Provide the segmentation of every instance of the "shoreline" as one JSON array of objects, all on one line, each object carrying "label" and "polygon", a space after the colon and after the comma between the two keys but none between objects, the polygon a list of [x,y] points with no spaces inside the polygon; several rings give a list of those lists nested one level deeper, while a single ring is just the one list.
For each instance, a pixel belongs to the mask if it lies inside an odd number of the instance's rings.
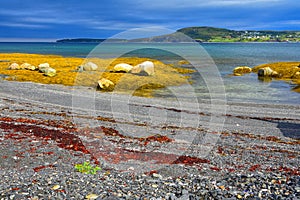
[{"label": "shoreline", "polygon": [[[208,131],[211,115],[208,103],[198,103],[199,109],[197,113],[193,108],[193,103],[183,109],[163,99],[152,99],[119,94],[99,93],[95,95],[93,91],[62,86],[20,82],[0,81],[0,128],[2,135],[0,146],[3,159],[0,163],[0,173],[6,184],[0,184],[2,198],[21,198],[55,196],[59,198],[71,198],[84,199],[86,195],[95,194],[101,199],[112,197],[119,199],[150,198],[166,198],[172,196],[186,198],[192,197],[205,198],[212,196],[216,198],[240,198],[253,197],[262,198],[299,198],[300,156],[299,152],[300,140],[292,137],[299,137],[300,117],[299,110],[300,106],[232,103],[227,104],[227,113],[223,116],[215,116],[219,119],[225,118],[222,130],[216,135]],[[74,170],[74,165],[88,160],[93,164],[99,163],[102,170],[95,175],[83,174]],[[119,110],[114,110],[110,107],[120,108],[128,104],[133,121],[126,115],[118,115]],[[214,145],[208,147],[202,136],[217,140],[209,142]],[[74,104],[71,98],[75,96],[83,104]],[[83,103],[90,102],[95,97],[94,108]],[[199,118],[199,124],[192,123]],[[105,188],[110,186],[110,192]],[[68,143],[70,137],[73,142]],[[180,123],[182,118],[184,123]]]}]

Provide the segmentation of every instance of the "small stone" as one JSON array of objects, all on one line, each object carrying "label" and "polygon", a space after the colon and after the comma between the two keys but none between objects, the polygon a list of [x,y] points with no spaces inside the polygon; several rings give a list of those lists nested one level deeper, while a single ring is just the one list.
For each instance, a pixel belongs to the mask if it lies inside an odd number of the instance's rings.
[{"label": "small stone", "polygon": [[244,197],[242,195],[238,194],[237,197],[238,199],[242,199]]},{"label": "small stone", "polygon": [[162,179],[163,178],[162,175],[155,173],[154,173],[151,175],[155,178]]},{"label": "small stone", "polygon": [[60,188],[60,185],[54,185],[52,188],[52,190],[56,190]]},{"label": "small stone", "polygon": [[94,194],[89,194],[85,196],[86,199],[93,200],[98,198],[98,195]]},{"label": "small stone", "polygon": [[150,185],[154,188],[158,188],[158,186],[159,185],[155,184]]},{"label": "small stone", "polygon": [[222,190],[225,190],[225,186],[222,185],[218,187]]}]

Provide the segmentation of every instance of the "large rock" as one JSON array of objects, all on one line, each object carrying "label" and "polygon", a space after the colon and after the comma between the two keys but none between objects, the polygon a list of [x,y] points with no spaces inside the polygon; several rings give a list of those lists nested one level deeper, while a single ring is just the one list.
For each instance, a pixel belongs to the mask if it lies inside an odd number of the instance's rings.
[{"label": "large rock", "polygon": [[114,86],[114,83],[111,81],[105,78],[101,78],[98,82],[99,87],[104,90],[113,90]]},{"label": "large rock", "polygon": [[277,72],[273,70],[269,67],[264,67],[266,68],[262,68],[258,70],[258,76],[263,77],[277,77],[279,75],[278,72]]},{"label": "large rock", "polygon": [[153,75],[155,74],[154,67],[154,63],[150,61],[146,61],[142,63],[137,65],[132,68],[131,73],[137,74],[142,73],[144,73],[148,75],[149,76]]},{"label": "large rock", "polygon": [[21,69],[19,64],[15,63],[12,63],[8,68],[8,69],[13,70],[17,70]]},{"label": "large rock", "polygon": [[26,63],[22,63],[24,64],[20,65],[20,69],[28,69],[31,65],[32,64]]},{"label": "large rock", "polygon": [[251,73],[252,71],[253,70],[249,67],[245,66],[241,66],[234,68],[233,73],[236,74],[240,74]]},{"label": "large rock", "polygon": [[26,70],[30,70],[34,71],[38,68],[36,66],[32,65],[28,66],[25,67]]},{"label": "large rock", "polygon": [[49,63],[41,63],[43,64],[39,64],[38,67],[39,71],[43,73],[45,73],[45,72],[49,67],[50,69],[50,67]]},{"label": "large rock", "polygon": [[56,70],[50,67],[48,69],[47,67],[44,71],[44,75],[47,76],[52,77],[56,75]]},{"label": "large rock", "polygon": [[88,62],[86,63],[82,66],[84,71],[94,71],[98,69],[98,66],[94,63],[92,62]]},{"label": "large rock", "polygon": [[126,63],[122,63],[118,64],[114,66],[114,70],[117,72],[125,72],[127,73],[133,69],[133,66]]}]

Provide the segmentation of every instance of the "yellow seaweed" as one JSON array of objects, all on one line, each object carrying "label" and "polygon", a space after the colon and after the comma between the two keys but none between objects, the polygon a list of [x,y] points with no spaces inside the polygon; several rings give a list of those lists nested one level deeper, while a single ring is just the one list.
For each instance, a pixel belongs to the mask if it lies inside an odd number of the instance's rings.
[{"label": "yellow seaweed", "polygon": [[[97,88],[97,81],[103,78],[111,80],[115,85],[115,90],[117,91],[130,93],[139,96],[144,96],[151,97],[153,90],[163,88],[169,86],[175,86],[184,84],[188,84],[188,76],[184,76],[183,74],[193,72],[193,70],[177,67],[176,68],[153,59],[132,57],[128,58],[105,59],[95,58],[88,58],[64,57],[56,55],[25,54],[17,53],[11,53],[7,54],[3,53],[0,56],[0,60],[7,60],[10,62],[0,62],[0,74],[10,75],[5,80],[16,81],[26,81],[47,84],[60,84],[68,86],[85,86]],[[155,75],[151,76],[145,76],[128,73],[117,73],[112,70],[114,66],[119,63],[127,63],[134,66],[147,60],[152,61],[155,65]],[[37,66],[42,63],[49,63],[52,68],[56,69],[57,73],[55,77],[47,77],[38,71],[24,70],[8,70],[9,64],[16,63],[20,65],[25,62],[35,66]],[[95,71],[91,71],[77,72],[77,67],[91,61],[98,65],[98,69]]]}]

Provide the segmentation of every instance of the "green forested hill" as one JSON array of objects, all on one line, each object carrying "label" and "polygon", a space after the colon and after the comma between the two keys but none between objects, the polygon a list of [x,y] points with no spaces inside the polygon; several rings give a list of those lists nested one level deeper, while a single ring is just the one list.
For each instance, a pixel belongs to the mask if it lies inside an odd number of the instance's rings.
[{"label": "green forested hill", "polygon": [[[195,40],[199,42],[300,42],[300,31],[267,31],[245,30],[239,30],[241,31],[218,28],[203,26],[201,27],[193,27],[183,28],[178,30],[174,33],[146,38],[140,38],[128,40],[124,39],[109,39],[109,42],[191,42]],[[57,42],[102,42],[106,39],[97,39],[81,38],[76,39],[67,39],[57,40]]]},{"label": "green forested hill", "polygon": [[204,42],[256,42],[275,41],[279,42],[290,41],[300,41],[300,31],[262,31],[248,30],[238,31],[220,28],[209,27],[205,26],[206,27],[191,27],[179,29],[177,32],[183,33],[196,40]]}]

